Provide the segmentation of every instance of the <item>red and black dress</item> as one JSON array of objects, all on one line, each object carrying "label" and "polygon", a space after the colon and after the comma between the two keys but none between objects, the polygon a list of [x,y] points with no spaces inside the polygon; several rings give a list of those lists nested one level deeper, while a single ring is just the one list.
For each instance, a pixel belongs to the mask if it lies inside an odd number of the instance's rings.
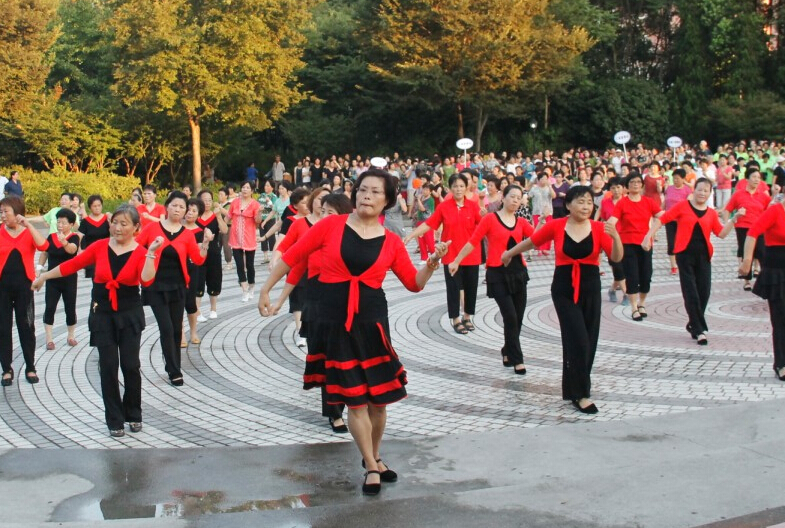
[{"label": "red and black dress", "polygon": [[749,230],[746,236],[758,238],[762,235],[766,246],[761,264],[761,271],[753,288],[754,293],[768,302],[772,329],[774,360],[774,368],[776,372],[785,366],[785,208],[780,204],[774,204],[762,214],[754,225]]},{"label": "red and black dress", "polygon": [[[187,263],[188,274],[191,278],[186,290],[185,307],[186,314],[191,315],[197,313],[198,309],[196,300],[199,296],[198,286],[199,288],[198,279],[200,274],[200,270],[206,266],[206,259],[202,265],[198,265],[188,258]],[[190,230],[194,235],[197,244],[202,244],[204,237],[204,230],[200,226]]]},{"label": "red and black dress", "polygon": [[37,246],[28,229],[24,229],[15,237],[10,234],[4,226],[0,225],[0,364],[4,373],[12,371],[12,353],[13,349],[12,326],[14,318],[25,363],[26,373],[35,372],[35,352],[36,342],[34,321],[35,317],[34,300],[31,284],[35,278],[34,263],[36,250],[46,251],[48,244]]},{"label": "red and black dress", "polygon": [[624,247],[624,256],[622,261],[626,283],[626,294],[649,294],[653,268],[652,259],[653,249],[646,251],[641,246],[642,242],[649,230],[651,221],[661,210],[659,203],[644,196],[640,196],[640,200],[636,201],[631,200],[628,196],[624,196],[616,204],[613,215],[618,220],[617,229]]},{"label": "red and black dress", "polygon": [[520,341],[520,333],[527,300],[527,285],[529,278],[525,260],[522,255],[513,258],[509,265],[505,267],[501,260],[502,253],[520,243],[523,239],[531,236],[535,230],[528,221],[522,218],[516,217],[513,226],[506,225],[496,211],[485,216],[473,233],[469,241],[475,248],[485,237],[488,242],[486,279],[488,297],[493,298],[499,307],[504,329],[504,345],[500,354],[509,358],[509,365],[518,365],[524,362]]},{"label": "red and black dress", "polygon": [[[76,310],[77,288],[77,275],[64,277],[48,280],[45,286],[45,308],[43,320],[45,325],[54,325],[54,319],[58,304],[62,296],[66,317],[66,326],[76,325],[77,321]],[[46,251],[47,256],[48,271],[74,258],[76,253],[70,254],[65,250],[65,246],[60,241],[56,233],[48,235],[47,240],[48,246]],[[67,243],[79,244],[79,235],[70,232],[66,238]]]},{"label": "red and black dress", "polygon": [[[83,234],[80,247],[83,251],[93,243],[102,239],[106,239],[110,237],[110,223],[107,215],[103,214],[98,220],[94,219],[88,215],[82,219],[78,227],[78,231]],[[85,268],[85,278],[93,278],[94,266],[89,266]]]},{"label": "red and black dress", "polygon": [[709,300],[711,288],[711,259],[713,255],[713,247],[710,241],[710,233],[717,235],[723,230],[717,212],[711,208],[704,210],[696,209],[688,199],[672,207],[660,217],[660,223],[669,225],[673,221],[677,227],[674,242],[674,252],[679,270],[679,278],[686,311],[689,319],[687,327],[693,338],[709,330],[705,318],[705,311]]},{"label": "red and black dress", "polygon": [[222,290],[222,259],[223,235],[220,231],[220,226],[215,213],[210,213],[209,217],[205,219],[201,217],[197,218],[197,223],[203,231],[208,228],[214,235],[213,240],[209,243],[207,255],[206,259],[203,265],[197,267],[198,274],[194,279],[196,283],[196,297],[202,298],[206,292],[210,296],[219,296]]},{"label": "red and black dress", "polygon": [[187,264],[188,258],[198,266],[204,263],[205,257],[201,256],[199,247],[193,233],[182,226],[174,233],[169,232],[158,222],[153,222],[143,229],[137,238],[137,242],[146,248],[159,236],[163,237],[164,241],[155,260],[156,277],[153,282],[142,289],[143,304],[150,306],[159,327],[160,340],[166,371],[171,381],[182,379],[180,344],[182,340],[182,325],[185,308],[186,292],[190,283],[190,275]]},{"label": "red and black dress", "polygon": [[[108,238],[92,243],[86,250],[59,266],[62,276],[75,276],[76,271],[91,266],[95,267],[88,324],[90,332],[90,345],[97,348],[99,355],[100,376],[106,423],[110,430],[122,429],[125,422],[142,422],[141,400],[140,347],[142,331],[145,327],[145,319],[139,287],[150,285],[141,281],[141,275],[146,259],[146,249],[140,245],[133,250],[119,255],[110,247]],[[123,372],[124,395],[120,395],[118,368]]]},{"label": "red and black dress", "polygon": [[460,291],[464,291],[464,309],[466,314],[471,315],[475,313],[479,271],[479,267],[482,258],[481,251],[482,244],[476,245],[474,251],[461,261],[458,272],[454,275],[450,274],[448,265],[453,262],[482,219],[478,202],[467,199],[459,206],[452,196],[439,203],[434,212],[424,223],[434,230],[442,226],[441,242],[452,241],[447,253],[442,259],[447,293],[448,315],[453,320],[460,316]]},{"label": "red and black dress", "polygon": [[574,241],[565,230],[568,218],[561,218],[548,223],[531,235],[531,241],[537,246],[552,240],[555,244],[555,267],[551,291],[552,298],[559,320],[563,351],[563,368],[562,395],[564,400],[578,400],[591,397],[591,372],[598,342],[601,314],[601,285],[599,267],[601,250],[610,257],[613,245],[612,237],[604,232],[604,223],[591,220],[591,233],[582,240]]},{"label": "red and black dress", "polygon": [[391,232],[372,239],[362,239],[346,222],[349,215],[334,215],[319,221],[282,257],[290,268],[307,259],[316,250],[322,251],[317,320],[309,320],[308,337],[313,341],[307,357],[304,379],[304,389],[325,385],[329,404],[344,404],[355,408],[370,404],[382,406],[395,402],[405,397],[406,372],[391,344],[386,297],[381,287],[388,270],[392,270],[406,288],[412,291],[420,291],[416,281],[417,273],[400,238]]}]

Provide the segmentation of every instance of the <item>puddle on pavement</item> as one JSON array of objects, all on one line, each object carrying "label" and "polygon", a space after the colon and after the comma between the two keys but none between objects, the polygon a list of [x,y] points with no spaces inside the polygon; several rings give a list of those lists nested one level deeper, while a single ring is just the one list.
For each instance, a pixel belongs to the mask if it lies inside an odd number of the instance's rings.
[{"label": "puddle on pavement", "polygon": [[142,505],[130,504],[122,498],[101,499],[101,501],[92,503],[83,510],[80,517],[86,520],[108,520],[150,518],[172,518],[195,517],[204,515],[305,508],[310,507],[310,495],[306,494],[293,496],[285,496],[280,499],[254,500],[230,506],[224,504],[225,494],[219,491],[211,491],[201,492],[176,490],[172,493],[173,501],[149,505]]}]

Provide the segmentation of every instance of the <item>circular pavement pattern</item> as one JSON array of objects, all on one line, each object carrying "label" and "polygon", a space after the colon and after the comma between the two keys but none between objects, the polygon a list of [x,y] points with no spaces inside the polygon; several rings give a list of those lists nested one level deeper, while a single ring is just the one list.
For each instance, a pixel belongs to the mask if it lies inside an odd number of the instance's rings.
[{"label": "circular pavement pattern", "polygon": [[[553,257],[535,257],[530,263],[529,299],[521,338],[529,374],[520,377],[501,365],[502,324],[495,303],[485,296],[485,285],[480,285],[475,332],[458,336],[448,324],[442,271],[437,272],[424,291],[414,294],[404,290],[391,273],[386,283],[393,342],[409,373],[408,398],[390,408],[387,438],[547,426],[582,420],[616,420],[686,411],[721,405],[785,397],[785,385],[773,376],[769,318],[765,302],[744,291],[736,277],[735,240],[717,243],[711,303],[707,311],[710,345],[701,348],[688,336],[678,277],[671,276],[661,240],[656,248],[653,291],[646,304],[650,315],[643,323],[630,320],[630,309],[604,299],[600,341],[593,371],[593,397],[601,412],[595,416],[582,415],[561,399],[561,350],[559,325],[549,295]],[[89,304],[89,281],[80,277],[78,310],[77,347],[67,347],[62,309],[56,316],[56,350],[46,352],[42,331],[43,293],[36,294],[38,339],[37,366],[42,383],[34,386],[19,380],[4,388],[0,405],[0,447],[82,447],[87,448],[237,446],[336,442],[349,440],[348,435],[334,435],[320,415],[320,392],[301,390],[304,351],[294,345],[294,322],[288,313],[264,320],[258,314],[255,301],[243,303],[234,271],[227,271],[219,304],[219,318],[200,325],[201,344],[183,350],[184,388],[171,387],[164,371],[155,322],[149,311],[142,346],[144,432],[111,439],[104,423],[96,352],[90,345],[85,321]],[[21,351],[14,349],[14,369],[23,372]],[[268,276],[257,256],[257,276],[260,283]],[[610,269],[605,265],[604,285],[610,282]]]}]

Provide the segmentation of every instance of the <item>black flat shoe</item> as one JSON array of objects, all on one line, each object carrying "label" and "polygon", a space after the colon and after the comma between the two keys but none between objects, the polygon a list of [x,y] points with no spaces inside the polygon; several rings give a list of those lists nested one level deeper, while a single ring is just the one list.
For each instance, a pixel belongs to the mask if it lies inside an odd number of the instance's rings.
[{"label": "black flat shoe", "polygon": [[695,338],[697,340],[697,344],[703,346],[707,345],[708,343],[707,336],[706,338],[705,334],[701,333],[702,334],[698,334]]},{"label": "black flat shoe", "polygon": [[525,367],[521,369],[514,369],[514,373],[517,375],[524,375],[528,372],[527,371]]},{"label": "black flat shoe", "polygon": [[646,310],[644,306],[639,305],[638,310],[639,313],[642,318],[644,318],[648,317],[647,311]]},{"label": "black flat shoe", "polygon": [[[396,472],[388,468],[384,471],[380,471],[380,477],[382,482],[390,483],[397,482],[398,476]],[[383,464],[386,466],[381,459],[377,459],[375,462]],[[366,466],[364,460],[362,460],[361,464],[364,469]]]},{"label": "black flat shoe", "polygon": [[781,376],[780,371],[781,370],[783,370],[785,372],[785,366],[783,369],[779,369],[776,367],[774,367],[775,374],[777,378],[781,381],[785,381],[785,374],[784,372]]},{"label": "black flat shoe", "polygon": [[130,431],[133,433],[137,433],[142,431],[143,425],[141,422],[130,422],[129,425]]},{"label": "black flat shoe", "polygon": [[178,387],[182,386],[184,385],[184,381],[182,376],[178,377],[177,377],[170,380],[172,385]]},{"label": "black flat shoe", "polygon": [[125,432],[122,428],[120,429],[114,429],[109,431],[111,437],[121,437],[125,436]]},{"label": "black flat shoe", "polygon": [[24,375],[28,383],[32,384],[36,384],[40,381],[38,376],[36,372],[28,372]]},{"label": "black flat shoe", "polygon": [[345,433],[349,432],[347,425],[345,423],[341,425],[336,426],[334,423],[334,419],[330,418],[328,418],[329,423],[334,433]]},{"label": "black flat shoe", "polygon": [[598,414],[598,409],[595,404],[591,404],[586,407],[580,407],[578,400],[572,400],[572,404],[581,412],[585,414]]},{"label": "black flat shoe", "polygon": [[[2,376],[2,381],[0,382],[0,386],[8,386],[12,385],[14,377],[14,372],[12,368],[11,370],[4,372]],[[6,377],[9,376],[10,374],[10,377]]]},{"label": "black flat shoe", "polygon": [[379,474],[381,479],[381,473],[376,470],[370,470],[365,473],[365,480],[362,486],[362,492],[364,495],[373,496],[378,495],[381,489],[381,483],[371,484],[367,484],[367,476],[370,474]]}]

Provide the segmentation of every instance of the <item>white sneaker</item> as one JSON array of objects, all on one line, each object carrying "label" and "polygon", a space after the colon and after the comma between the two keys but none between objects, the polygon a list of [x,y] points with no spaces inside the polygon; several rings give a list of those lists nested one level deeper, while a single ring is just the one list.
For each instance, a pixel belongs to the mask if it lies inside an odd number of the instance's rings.
[{"label": "white sneaker", "polygon": [[231,262],[226,264],[225,264],[223,268],[225,270],[232,270],[234,267],[232,263]]},{"label": "white sneaker", "polygon": [[246,291],[247,292],[243,292],[242,298],[242,302],[248,302],[250,299],[250,293]]},{"label": "white sneaker", "polygon": [[209,314],[208,318],[211,319],[217,319],[218,316],[216,311],[210,311]]},{"label": "white sneaker", "polygon": [[202,323],[207,321],[208,320],[204,315],[200,314],[197,318],[197,322]]},{"label": "white sneaker", "polygon": [[305,347],[307,343],[306,342],[305,338],[298,336],[296,339],[296,343],[297,347],[301,348]]}]

